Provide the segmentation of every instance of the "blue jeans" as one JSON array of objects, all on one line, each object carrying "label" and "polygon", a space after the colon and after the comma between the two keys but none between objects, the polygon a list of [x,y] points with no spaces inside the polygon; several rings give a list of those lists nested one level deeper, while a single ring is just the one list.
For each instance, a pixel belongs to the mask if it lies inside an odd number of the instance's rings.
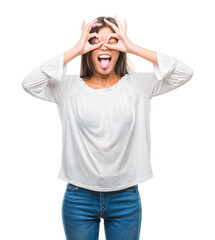
[{"label": "blue jeans", "polygon": [[62,217],[66,240],[98,240],[99,234],[100,217],[104,219],[104,225],[106,240],[139,240],[140,234],[142,215],[142,211],[141,200],[138,188],[138,184],[121,190],[105,192],[94,191],[67,183],[66,189],[62,203]]}]

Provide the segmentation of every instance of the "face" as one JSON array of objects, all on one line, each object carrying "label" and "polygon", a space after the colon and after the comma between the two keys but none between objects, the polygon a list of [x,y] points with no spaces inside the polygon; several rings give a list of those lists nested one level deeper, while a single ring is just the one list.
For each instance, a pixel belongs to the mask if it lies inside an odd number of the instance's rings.
[{"label": "face", "polygon": [[[95,67],[96,73],[101,74],[108,74],[115,70],[114,69],[114,68],[119,56],[120,51],[109,49],[103,45],[102,45],[96,49],[92,50],[91,56]],[[98,34],[105,43],[106,40],[108,35],[113,32],[109,27],[105,27],[101,29],[100,29],[98,33]],[[112,37],[111,39],[110,37],[108,44],[117,44],[118,39]],[[99,58],[100,55],[107,55],[111,57],[110,59],[108,58]],[[99,41],[96,37],[94,43],[95,44],[99,42]]]}]

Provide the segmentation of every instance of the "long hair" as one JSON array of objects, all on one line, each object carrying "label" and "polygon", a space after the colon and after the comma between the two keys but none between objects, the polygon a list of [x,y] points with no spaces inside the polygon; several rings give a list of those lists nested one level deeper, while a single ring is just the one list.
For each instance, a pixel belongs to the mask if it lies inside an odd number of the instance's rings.
[{"label": "long hair", "polygon": [[[81,78],[90,77],[94,75],[95,69],[93,62],[91,59],[91,57],[92,51],[89,51],[81,56],[81,61],[80,76]],[[120,50],[118,59],[115,65],[115,71],[118,76],[122,77],[126,74],[128,74],[133,71],[133,66],[130,66],[127,62],[127,55],[125,52],[121,52]],[[105,22],[104,19],[105,18],[118,27],[118,26],[114,18],[102,16],[97,18],[97,23],[102,23],[100,26],[96,26],[91,29],[90,33],[96,32],[97,34],[101,28],[108,26],[114,33],[115,33],[114,29]],[[95,37],[88,40],[90,44],[93,44],[96,38],[97,37]],[[131,61],[129,59],[129,61],[131,64],[132,65]]]}]

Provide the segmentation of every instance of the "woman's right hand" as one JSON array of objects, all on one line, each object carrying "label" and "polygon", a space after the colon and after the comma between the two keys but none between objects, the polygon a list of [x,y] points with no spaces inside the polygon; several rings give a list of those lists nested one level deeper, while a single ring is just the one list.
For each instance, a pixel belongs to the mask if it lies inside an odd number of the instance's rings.
[{"label": "woman's right hand", "polygon": [[[82,27],[82,34],[80,39],[76,45],[75,48],[80,53],[78,54],[82,55],[99,47],[104,43],[101,39],[99,35],[95,32],[94,33],[90,33],[92,27],[99,26],[102,24],[100,23],[96,23],[97,21],[97,19],[96,19],[91,22],[87,24],[85,24],[85,20],[83,20]],[[91,45],[88,40],[92,38],[95,37],[98,39],[99,39],[99,43]]]}]

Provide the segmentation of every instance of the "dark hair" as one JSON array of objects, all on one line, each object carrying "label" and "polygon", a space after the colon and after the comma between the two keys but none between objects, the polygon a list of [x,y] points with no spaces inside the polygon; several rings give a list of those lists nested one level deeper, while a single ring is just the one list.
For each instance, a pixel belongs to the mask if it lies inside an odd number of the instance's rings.
[{"label": "dark hair", "polygon": [[[91,57],[92,51],[89,51],[81,56],[81,63],[80,76],[81,78],[86,77],[90,77],[94,75],[95,69],[95,68],[91,59]],[[118,59],[115,65],[115,71],[118,76],[122,77],[130,72],[131,72],[130,66],[127,63],[127,56],[125,52],[121,52],[120,50]],[[114,29],[105,22],[104,19],[105,18],[118,27],[118,25],[115,20],[115,19],[111,17],[106,17],[102,16],[97,18],[97,23],[102,23],[102,25],[98,26],[92,28],[90,32],[91,33],[95,32],[98,33],[100,29],[107,26],[115,33]],[[96,38],[96,37],[89,39],[90,44],[93,44]]]}]

